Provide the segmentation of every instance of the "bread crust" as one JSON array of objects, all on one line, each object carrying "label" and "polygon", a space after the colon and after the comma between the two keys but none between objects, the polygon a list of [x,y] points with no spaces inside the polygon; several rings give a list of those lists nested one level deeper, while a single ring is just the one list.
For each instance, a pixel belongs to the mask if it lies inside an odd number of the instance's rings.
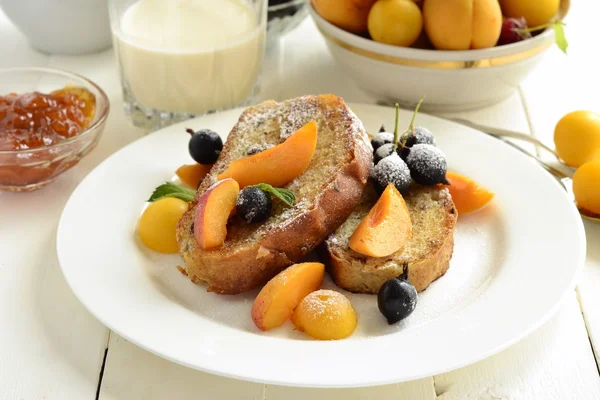
[{"label": "bread crust", "polygon": [[[224,246],[218,249],[208,251],[200,249],[194,237],[192,227],[198,198],[214,181],[214,177],[230,163],[227,154],[232,141],[228,140],[224,147],[222,155],[209,174],[211,176],[200,185],[196,198],[180,221],[177,230],[177,237],[186,272],[189,278],[195,283],[206,282],[208,291],[223,294],[238,294],[263,285],[279,272],[300,259],[316,247],[343,223],[360,200],[372,167],[372,152],[367,135],[359,120],[345,104],[341,98],[331,95],[305,96],[306,101],[317,102],[324,107],[333,107],[337,113],[335,117],[341,120],[336,122],[340,129],[345,129],[351,138],[345,163],[333,173],[314,200],[308,207],[280,226],[273,226],[261,237],[239,246]],[[278,106],[276,102],[269,101],[244,112],[230,134],[230,139],[242,134],[242,130],[246,114]]]},{"label": "bread crust", "polygon": [[[326,264],[329,272],[338,286],[351,292],[373,294],[377,293],[384,282],[404,274],[405,268],[408,269],[408,279],[415,287],[418,292],[425,290],[432,282],[445,274],[449,267],[454,247],[454,230],[457,219],[456,209],[449,194],[446,189],[439,189],[445,191],[436,205],[438,211],[442,216],[437,234],[429,237],[427,249],[417,255],[409,255],[402,251],[385,258],[374,258],[361,255],[342,245],[335,238],[335,233],[319,247],[319,253],[322,259]],[[413,206],[409,206],[409,212],[414,212]],[[437,190],[437,189],[421,189],[415,190]],[[416,230],[424,227],[415,227]]]},{"label": "bread crust", "polygon": [[408,269],[408,279],[415,287],[418,292],[422,292],[433,282],[445,274],[449,268],[454,245],[453,235],[450,235],[436,253],[429,257],[411,262],[398,263],[397,268],[377,269],[366,270],[359,259],[345,258],[343,254],[339,254],[335,248],[319,251],[328,268],[329,273],[334,279],[336,285],[346,290],[356,293],[376,294],[383,283],[388,280],[403,275],[405,265]]}]

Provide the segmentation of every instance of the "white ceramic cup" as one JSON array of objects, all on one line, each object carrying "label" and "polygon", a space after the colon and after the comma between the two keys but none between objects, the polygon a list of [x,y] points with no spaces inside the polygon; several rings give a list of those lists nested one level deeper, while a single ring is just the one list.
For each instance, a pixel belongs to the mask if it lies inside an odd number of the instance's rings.
[{"label": "white ceramic cup", "polygon": [[111,46],[112,40],[108,11],[107,0],[0,0],[0,7],[8,17],[27,38],[32,46],[38,50],[49,54],[74,55],[92,53],[106,49]]}]

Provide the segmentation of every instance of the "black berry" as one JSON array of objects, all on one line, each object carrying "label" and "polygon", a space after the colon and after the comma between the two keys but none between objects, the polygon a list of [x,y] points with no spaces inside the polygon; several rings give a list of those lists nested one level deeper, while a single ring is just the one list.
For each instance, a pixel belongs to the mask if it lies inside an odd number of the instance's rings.
[{"label": "black berry", "polygon": [[405,160],[409,152],[408,148],[409,148],[417,144],[428,144],[435,145],[435,139],[432,133],[427,129],[421,126],[418,126],[413,129],[406,132],[401,136],[400,140],[400,144],[404,144],[404,146],[398,146],[398,152],[401,158]]},{"label": "black berry", "polygon": [[203,129],[196,132],[190,129],[185,130],[192,135],[188,146],[191,157],[197,162],[201,164],[212,164],[216,162],[223,147],[222,141],[219,135],[214,131],[207,129]]},{"label": "black berry", "polygon": [[392,143],[388,143],[379,147],[375,152],[373,161],[375,165],[379,163],[383,158],[387,157],[393,153],[394,153],[394,144]]},{"label": "black berry", "polygon": [[394,137],[393,133],[387,132],[379,132],[379,133],[375,135],[371,142],[374,152],[378,149],[383,145],[393,143]]},{"label": "black berry", "polygon": [[398,136],[397,137],[398,114],[398,106],[397,104],[396,122],[395,139],[397,151],[400,157],[404,160],[408,154],[408,149],[415,144],[422,142],[433,142],[434,140],[433,135],[426,129],[422,127],[415,127],[414,122],[415,124],[416,117],[423,102],[424,98],[422,97],[417,104],[413,112],[412,118],[408,128],[402,135]]},{"label": "black berry", "polygon": [[268,218],[271,212],[272,202],[270,195],[257,187],[251,187],[253,186],[242,189],[238,195],[236,202],[236,213],[248,223],[260,222]]},{"label": "black berry", "polygon": [[[411,147],[417,144],[428,144],[435,145],[435,138],[433,134],[426,128],[421,126],[415,126],[411,133],[410,131],[403,134],[400,139],[400,143],[405,143],[405,147]],[[406,140],[406,142],[403,141]]]},{"label": "black berry", "polygon": [[447,167],[447,162],[446,157],[440,149],[430,144],[417,144],[410,148],[406,160],[412,179],[417,183],[423,185],[435,185],[441,183],[448,184],[446,177]]},{"label": "black berry", "polygon": [[402,278],[395,278],[385,282],[378,291],[377,301],[379,310],[387,320],[389,324],[394,324],[408,317],[416,308],[418,296],[416,289],[409,281]]},{"label": "black berry", "polygon": [[391,182],[401,194],[406,194],[409,188],[411,180],[411,177],[409,169],[406,163],[399,157],[397,153],[393,153],[380,161],[373,169],[373,177],[375,189],[380,194]]}]

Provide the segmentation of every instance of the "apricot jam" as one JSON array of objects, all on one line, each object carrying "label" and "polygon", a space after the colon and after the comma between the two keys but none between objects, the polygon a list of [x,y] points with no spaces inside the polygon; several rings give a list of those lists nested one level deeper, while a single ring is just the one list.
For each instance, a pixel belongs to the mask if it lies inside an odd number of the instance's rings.
[{"label": "apricot jam", "polygon": [[86,89],[73,87],[67,87],[47,94],[36,92],[17,94],[12,93],[0,97],[0,150],[14,150],[29,149],[51,145],[75,136],[85,130],[90,124],[93,119],[96,107],[94,95]]}]

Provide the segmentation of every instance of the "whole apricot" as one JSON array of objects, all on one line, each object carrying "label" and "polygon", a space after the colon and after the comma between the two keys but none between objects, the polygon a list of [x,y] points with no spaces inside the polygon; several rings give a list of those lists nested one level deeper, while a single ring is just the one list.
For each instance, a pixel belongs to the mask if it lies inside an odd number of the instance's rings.
[{"label": "whole apricot", "polygon": [[409,47],[415,43],[422,31],[423,25],[423,21],[420,8],[411,0],[379,0],[372,7],[368,17],[368,30],[373,40],[379,42],[398,46]]},{"label": "whole apricot", "polygon": [[321,17],[344,30],[354,33],[362,33],[367,31],[369,10],[377,0],[312,0],[312,5]]},{"label": "whole apricot", "polygon": [[292,314],[292,321],[296,328],[319,340],[331,340],[342,339],[352,334],[357,325],[358,319],[355,311],[347,297],[338,292],[330,290],[318,290],[311,293],[302,299]]},{"label": "whole apricot", "polygon": [[506,17],[519,18],[524,17],[529,27],[536,27],[547,23],[557,14],[560,4],[560,0],[499,0],[503,13]]},{"label": "whole apricot", "polygon": [[182,200],[175,198],[164,198],[150,204],[145,210],[141,216],[138,223],[138,235],[145,246],[157,252],[164,253],[174,253],[178,252],[178,244],[176,238],[176,228],[179,221],[188,208],[188,203]]},{"label": "whole apricot", "polygon": [[439,50],[462,50],[490,48],[495,46],[500,36],[502,25],[502,14],[498,0],[426,0],[423,5],[424,28],[432,44]]},{"label": "whole apricot", "polygon": [[600,114],[589,111],[581,110],[572,112],[566,115],[557,123],[554,133],[554,141],[557,153],[562,160],[568,165],[576,168],[589,161],[600,158]]},{"label": "whole apricot", "polygon": [[600,159],[587,162],[578,168],[573,177],[573,191],[579,208],[592,214],[600,215]]}]

